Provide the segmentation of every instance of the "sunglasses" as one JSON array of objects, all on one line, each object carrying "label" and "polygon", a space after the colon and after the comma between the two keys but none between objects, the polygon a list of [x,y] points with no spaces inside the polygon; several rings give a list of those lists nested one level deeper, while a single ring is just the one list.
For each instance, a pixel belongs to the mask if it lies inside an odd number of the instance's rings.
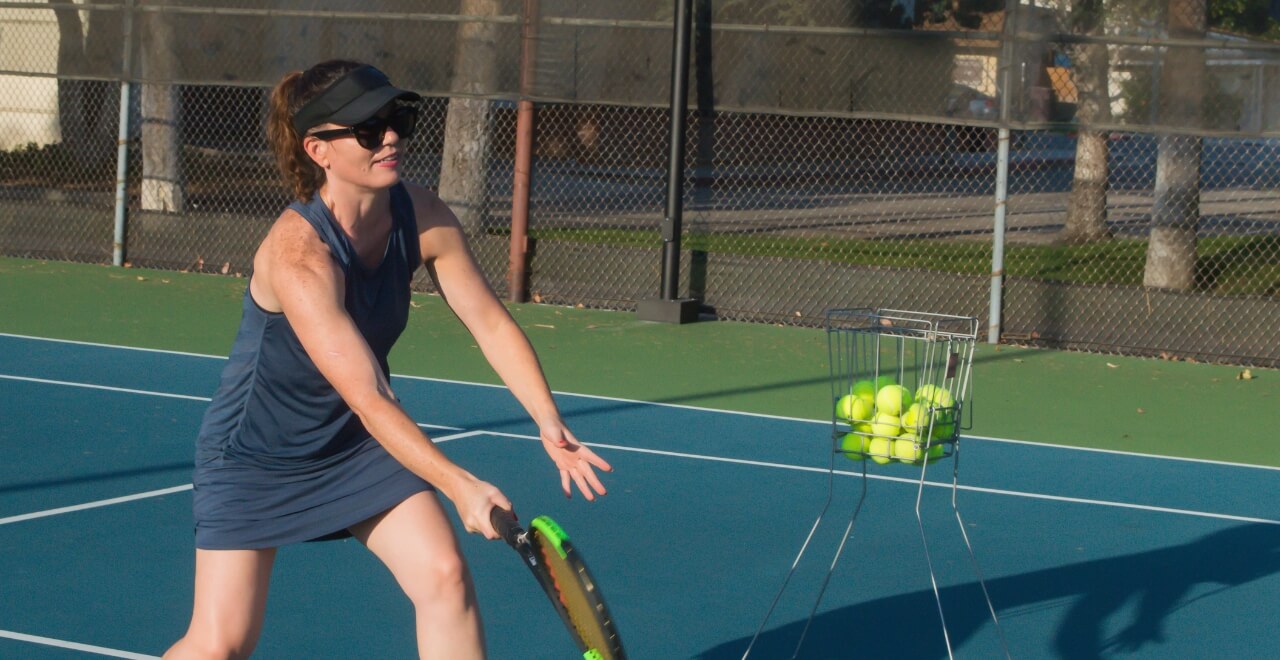
[{"label": "sunglasses", "polygon": [[388,126],[403,140],[410,140],[415,130],[419,112],[415,106],[403,106],[384,117],[373,117],[350,127],[319,131],[308,134],[308,136],[327,141],[351,135],[355,137],[359,145],[367,150],[374,151],[382,146]]}]

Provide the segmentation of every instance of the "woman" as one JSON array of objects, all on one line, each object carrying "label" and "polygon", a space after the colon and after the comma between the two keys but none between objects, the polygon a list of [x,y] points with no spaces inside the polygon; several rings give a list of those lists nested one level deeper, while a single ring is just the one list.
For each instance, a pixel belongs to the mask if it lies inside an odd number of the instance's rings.
[{"label": "woman", "polygon": [[261,630],[270,573],[277,547],[288,543],[354,536],[387,565],[415,607],[418,647],[421,657],[478,658],[485,652],[473,585],[437,491],[450,499],[467,531],[497,538],[488,517],[493,507],[512,508],[503,493],[448,460],[402,409],[389,384],[388,353],[407,321],[412,273],[424,264],[445,300],[474,337],[489,362],[538,425],[543,447],[559,471],[566,496],[574,483],[589,501],[606,492],[594,470],[612,467],[576,440],[561,418],[529,342],[484,281],[452,212],[429,190],[401,181],[397,165],[415,125],[418,95],[394,87],[378,69],[354,62],[330,61],[284,76],[271,96],[267,135],[286,180],[298,200],[281,214],[258,249],[244,300],[242,322],[219,388],[205,416],[197,443],[194,500],[196,547],[195,603],[190,627],[166,658],[249,656]]}]

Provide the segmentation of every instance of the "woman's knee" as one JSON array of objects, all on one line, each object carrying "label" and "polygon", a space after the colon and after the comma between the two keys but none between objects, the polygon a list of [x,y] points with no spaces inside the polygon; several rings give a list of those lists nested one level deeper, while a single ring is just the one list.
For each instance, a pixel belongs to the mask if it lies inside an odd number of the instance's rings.
[{"label": "woman's knee", "polygon": [[427,556],[423,556],[417,569],[418,579],[409,580],[404,586],[407,594],[416,607],[452,607],[463,606],[471,600],[471,582],[468,568],[462,556],[456,552],[435,552]]},{"label": "woman's knee", "polygon": [[202,630],[193,628],[163,656],[165,660],[195,660],[200,659],[237,660],[248,659],[256,648],[257,635],[251,631]]}]

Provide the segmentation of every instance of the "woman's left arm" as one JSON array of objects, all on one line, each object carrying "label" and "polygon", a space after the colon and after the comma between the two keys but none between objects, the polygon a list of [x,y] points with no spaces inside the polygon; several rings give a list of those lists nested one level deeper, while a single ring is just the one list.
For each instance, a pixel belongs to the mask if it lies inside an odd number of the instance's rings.
[{"label": "woman's left arm", "polygon": [[475,339],[486,359],[538,426],[543,447],[559,470],[565,496],[571,496],[571,484],[575,484],[587,500],[594,500],[596,494],[605,495],[606,490],[594,470],[612,471],[610,464],[578,441],[563,421],[536,355],[525,334],[493,292],[473,258],[458,220],[449,208],[431,192],[414,185],[408,185],[418,219],[419,242],[424,262],[442,297]]}]

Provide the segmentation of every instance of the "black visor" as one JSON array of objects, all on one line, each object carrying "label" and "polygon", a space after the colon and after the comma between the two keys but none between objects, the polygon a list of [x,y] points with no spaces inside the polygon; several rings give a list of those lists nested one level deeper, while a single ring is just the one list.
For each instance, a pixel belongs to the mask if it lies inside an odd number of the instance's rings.
[{"label": "black visor", "polygon": [[295,114],[293,120],[294,127],[300,135],[319,124],[332,123],[344,126],[351,126],[366,120],[387,104],[395,100],[419,101],[422,97],[415,93],[392,86],[387,76],[374,67],[366,65],[352,70],[305,104]]}]

